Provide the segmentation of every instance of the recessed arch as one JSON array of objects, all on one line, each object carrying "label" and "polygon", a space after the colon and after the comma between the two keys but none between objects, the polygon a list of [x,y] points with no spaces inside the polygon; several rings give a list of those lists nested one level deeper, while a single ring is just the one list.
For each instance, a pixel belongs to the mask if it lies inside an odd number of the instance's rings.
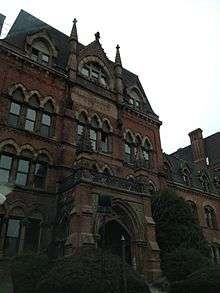
[{"label": "recessed arch", "polygon": [[19,83],[15,83],[17,84],[12,84],[14,85],[10,86],[8,92],[10,96],[13,96],[13,93],[17,90],[21,90],[22,93],[24,97],[24,101],[26,101],[27,103],[28,99],[28,92],[26,88],[23,84]]},{"label": "recessed arch", "polygon": [[25,144],[21,146],[18,154],[21,155],[22,153],[23,152],[27,150],[28,151],[34,156],[38,155],[37,154],[37,153],[33,146],[29,144]]},{"label": "recessed arch", "polygon": [[111,132],[113,132],[113,128],[108,118],[104,118],[102,123],[103,131],[106,124],[106,128],[107,126],[109,128],[109,132],[113,133]]},{"label": "recessed arch", "polygon": [[49,96],[45,97],[41,102],[41,107],[44,108],[45,108],[46,104],[51,103],[51,104],[53,108],[53,112],[58,113],[59,111],[59,107],[57,106],[55,101],[53,97]]},{"label": "recessed arch", "polygon": [[20,152],[20,148],[17,144],[13,139],[8,139],[6,140],[5,140],[0,143],[0,151],[3,151],[4,147],[8,145],[13,147],[16,151],[16,155],[17,154]]},{"label": "recessed arch", "polygon": [[41,149],[37,152],[36,157],[37,160],[40,155],[45,155],[47,157],[50,164],[53,164],[53,158],[49,151],[46,149]]}]

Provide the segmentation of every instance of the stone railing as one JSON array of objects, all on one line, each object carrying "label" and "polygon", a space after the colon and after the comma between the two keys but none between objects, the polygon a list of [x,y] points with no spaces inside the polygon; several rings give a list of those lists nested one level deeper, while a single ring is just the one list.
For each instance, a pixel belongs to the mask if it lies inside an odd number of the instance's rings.
[{"label": "stone railing", "polygon": [[134,180],[116,177],[109,174],[102,173],[93,171],[94,170],[82,169],[77,169],[76,171],[75,169],[73,174],[65,178],[61,184],[60,185],[60,190],[61,192],[73,187],[78,184],[82,182],[97,184],[114,188],[142,194],[149,195],[149,192],[148,185]]}]

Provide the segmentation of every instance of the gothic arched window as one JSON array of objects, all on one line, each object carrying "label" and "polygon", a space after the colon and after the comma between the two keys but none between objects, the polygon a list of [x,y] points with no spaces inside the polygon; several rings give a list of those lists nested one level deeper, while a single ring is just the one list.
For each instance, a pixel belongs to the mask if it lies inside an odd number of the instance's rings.
[{"label": "gothic arched window", "polygon": [[31,59],[40,63],[44,65],[49,65],[50,60],[51,58],[51,54],[48,46],[44,41],[40,40],[36,40],[32,43],[31,50]]},{"label": "gothic arched window", "polygon": [[44,189],[46,184],[46,179],[47,175],[48,165],[49,160],[47,156],[42,154],[38,156],[37,161],[35,165],[34,176],[34,188],[39,189]]},{"label": "gothic arched window", "polygon": [[94,116],[91,121],[91,126],[89,134],[90,132],[90,139],[92,146],[93,150],[97,150],[98,148],[97,140],[98,136],[97,134],[98,134],[99,123],[97,118],[98,117]]},{"label": "gothic arched window", "polygon": [[24,100],[24,95],[21,89],[19,89],[19,88],[15,90],[12,96],[12,100],[10,106],[8,120],[9,125],[13,127],[18,127],[20,122],[21,114],[21,110],[22,104]]},{"label": "gothic arched window", "polygon": [[52,125],[53,119],[54,107],[51,101],[48,101],[44,106],[44,111],[42,115],[40,128],[40,132],[42,136],[49,137],[52,135]]},{"label": "gothic arched window", "polygon": [[145,139],[143,146],[143,157],[146,165],[149,166],[150,166],[150,159],[151,145],[148,139]]},{"label": "gothic arched window", "polygon": [[77,131],[77,142],[79,142],[82,136],[86,126],[87,122],[87,117],[83,111],[82,114],[81,112],[78,118]]},{"label": "gothic arched window", "polygon": [[133,140],[131,134],[128,132],[126,136],[125,145],[125,160],[130,163],[133,162],[134,149]]},{"label": "gothic arched window", "polygon": [[101,151],[105,153],[108,153],[110,150],[110,127],[107,121],[104,121],[103,126],[101,132]]},{"label": "gothic arched window", "polygon": [[182,172],[183,180],[186,185],[189,186],[191,185],[190,172],[188,169],[184,169]]},{"label": "gothic arched window", "polygon": [[195,218],[196,219],[198,220],[198,213],[196,204],[192,201],[190,200],[188,200],[187,203],[188,204],[191,211]]},{"label": "gothic arched window", "polygon": [[81,69],[81,74],[85,77],[90,79],[93,81],[95,81],[104,86],[107,86],[108,84],[107,77],[103,69],[99,64],[91,62],[91,63],[84,64],[82,68]]},{"label": "gothic arched window", "polygon": [[204,208],[206,221],[207,227],[215,229],[216,227],[217,229],[216,217],[214,209],[210,206],[205,206]]},{"label": "gothic arched window", "polygon": [[29,107],[28,107],[26,112],[25,123],[24,127],[26,130],[33,131],[35,130],[35,126],[37,118],[37,109],[38,109],[40,104],[39,103],[38,97],[35,95],[33,95],[29,100]]}]

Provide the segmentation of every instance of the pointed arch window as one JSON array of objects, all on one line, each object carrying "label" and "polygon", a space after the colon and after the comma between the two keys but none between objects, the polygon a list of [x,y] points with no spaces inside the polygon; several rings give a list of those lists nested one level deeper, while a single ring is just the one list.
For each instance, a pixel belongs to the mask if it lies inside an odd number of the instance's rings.
[{"label": "pointed arch window", "polygon": [[86,117],[85,113],[80,113],[78,118],[77,131],[77,143],[79,142],[84,132],[87,122],[87,115]]},{"label": "pointed arch window", "polygon": [[196,203],[190,200],[188,200],[187,203],[188,204],[190,209],[196,220],[198,220],[198,213]]},{"label": "pointed arch window", "polygon": [[10,155],[5,154],[1,154],[0,157],[0,184],[3,183],[7,183],[9,182],[12,166],[13,157]]},{"label": "pointed arch window", "polygon": [[125,160],[130,163],[134,162],[133,161],[134,151],[134,146],[132,137],[130,133],[127,133],[125,143]]},{"label": "pointed arch window", "polygon": [[205,215],[207,227],[215,229],[217,228],[216,217],[216,215],[214,209],[210,206],[206,206],[204,207],[205,213]]},{"label": "pointed arch window", "polygon": [[52,103],[50,102],[52,101],[48,101],[45,105],[44,107],[44,111],[42,115],[40,128],[40,132],[42,136],[46,137],[50,137],[52,134],[52,119],[54,111],[54,108]]},{"label": "pointed arch window", "polygon": [[143,146],[143,156],[146,166],[148,166],[149,168],[150,164],[150,159],[151,145],[148,139],[145,139]]},{"label": "pointed arch window", "polygon": [[83,76],[99,83],[104,86],[107,86],[108,84],[107,77],[103,69],[99,64],[90,62],[82,66],[81,71],[80,71]]},{"label": "pointed arch window", "polygon": [[191,184],[190,171],[187,169],[183,169],[182,174],[184,183],[188,186],[192,185]]},{"label": "pointed arch window", "polygon": [[16,89],[13,94],[12,96],[12,100],[10,106],[8,120],[9,125],[13,127],[18,127],[19,125],[20,120],[21,116],[21,104],[23,103],[24,99],[24,95],[21,89]]},{"label": "pointed arch window", "polygon": [[25,126],[24,126],[26,130],[33,131],[35,130],[36,119],[37,115],[37,110],[39,107],[40,106],[39,101],[36,95],[34,95],[30,98],[29,102],[29,106],[31,106],[27,108],[26,116],[25,121]]},{"label": "pointed arch window", "polygon": [[47,45],[44,41],[38,39],[33,42],[31,48],[31,59],[44,65],[48,65],[50,61],[50,51]]},{"label": "pointed arch window", "polygon": [[98,134],[99,123],[97,118],[96,116],[92,118],[91,122],[91,126],[90,131],[89,130],[91,144],[94,151],[96,151],[98,149],[97,140],[97,132]]},{"label": "pointed arch window", "polygon": [[203,189],[205,192],[209,192],[210,190],[209,186],[210,187],[208,176],[204,175],[203,174],[200,178],[202,185]]},{"label": "pointed arch window", "polygon": [[34,177],[34,185],[33,183],[34,188],[39,189],[45,189],[46,180],[47,176],[48,164],[49,161],[47,156],[45,155],[40,155],[37,160],[37,163],[35,164]]},{"label": "pointed arch window", "polygon": [[110,127],[107,121],[104,121],[101,133],[101,151],[105,153],[108,153],[110,150]]}]

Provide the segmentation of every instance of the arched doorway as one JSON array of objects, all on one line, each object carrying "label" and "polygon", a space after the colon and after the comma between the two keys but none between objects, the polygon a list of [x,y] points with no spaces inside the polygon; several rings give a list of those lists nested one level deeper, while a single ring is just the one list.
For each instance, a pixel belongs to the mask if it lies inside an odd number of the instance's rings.
[{"label": "arched doorway", "polygon": [[118,255],[121,257],[122,255],[122,236],[124,237],[125,245],[125,249],[126,261],[131,264],[131,238],[129,234],[125,228],[119,222],[115,220],[111,220],[100,227],[99,232],[100,238],[98,242],[98,247],[111,251],[111,253]]}]

